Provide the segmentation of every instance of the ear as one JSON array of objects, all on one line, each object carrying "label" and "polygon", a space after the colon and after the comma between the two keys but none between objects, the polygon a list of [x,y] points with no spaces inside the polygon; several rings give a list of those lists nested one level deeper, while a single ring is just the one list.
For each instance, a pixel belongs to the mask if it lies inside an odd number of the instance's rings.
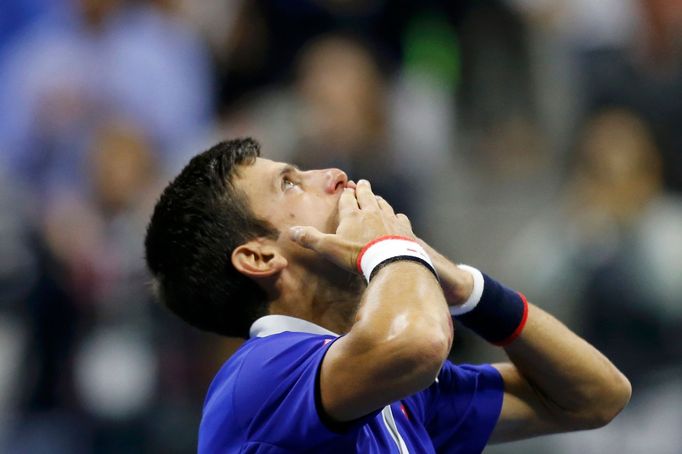
[{"label": "ear", "polygon": [[231,261],[236,270],[245,276],[257,279],[268,278],[282,271],[288,264],[287,260],[276,246],[267,240],[263,239],[255,239],[241,245],[234,249],[231,256]]}]

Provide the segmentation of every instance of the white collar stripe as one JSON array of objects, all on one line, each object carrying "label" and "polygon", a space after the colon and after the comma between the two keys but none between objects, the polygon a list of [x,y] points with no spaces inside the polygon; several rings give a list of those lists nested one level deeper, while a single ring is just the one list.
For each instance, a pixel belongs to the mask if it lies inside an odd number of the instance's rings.
[{"label": "white collar stripe", "polygon": [[339,335],[318,325],[308,321],[294,317],[282,315],[267,315],[256,320],[250,327],[250,338],[259,337],[264,337],[288,331],[293,332],[299,332],[312,334],[329,335],[337,336]]}]

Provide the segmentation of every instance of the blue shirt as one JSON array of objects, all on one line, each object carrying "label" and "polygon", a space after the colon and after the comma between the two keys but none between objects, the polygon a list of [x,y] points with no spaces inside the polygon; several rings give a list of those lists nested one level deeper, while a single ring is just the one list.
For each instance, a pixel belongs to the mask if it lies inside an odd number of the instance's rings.
[{"label": "blue shirt", "polygon": [[205,401],[199,435],[199,453],[394,453],[481,453],[500,415],[503,393],[503,381],[497,370],[490,366],[455,365],[447,360],[433,385],[424,390],[341,427],[337,427],[324,419],[319,400],[318,374],[324,355],[337,336],[321,327],[302,320],[284,316],[267,316],[258,320],[252,328],[252,337],[225,363],[211,384]]}]

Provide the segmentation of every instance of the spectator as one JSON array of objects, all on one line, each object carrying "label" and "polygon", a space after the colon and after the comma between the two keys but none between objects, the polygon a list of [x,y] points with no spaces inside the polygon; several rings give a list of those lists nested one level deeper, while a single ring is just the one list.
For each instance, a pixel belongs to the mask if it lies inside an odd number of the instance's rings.
[{"label": "spectator", "polygon": [[208,77],[208,63],[204,48],[193,33],[180,21],[148,4],[129,6],[121,0],[77,0],[73,10],[67,8],[61,12],[60,20],[37,22],[9,50],[0,75],[0,104],[3,113],[0,119],[0,145],[4,149],[8,165],[39,198],[67,189],[79,189],[85,186],[84,159],[91,132],[99,120],[113,116],[123,116],[141,125],[152,139],[160,145],[162,163],[173,162],[169,154],[204,128],[209,119],[211,87]]}]

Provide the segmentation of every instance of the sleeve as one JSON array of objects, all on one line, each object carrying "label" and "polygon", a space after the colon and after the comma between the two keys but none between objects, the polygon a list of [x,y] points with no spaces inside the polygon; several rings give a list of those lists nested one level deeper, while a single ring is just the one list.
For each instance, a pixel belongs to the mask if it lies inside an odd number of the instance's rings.
[{"label": "sleeve", "polygon": [[262,442],[293,449],[299,446],[314,447],[334,441],[339,442],[361,426],[368,418],[373,417],[374,413],[342,427],[334,427],[326,419],[321,407],[319,391],[319,372],[324,356],[334,341],[335,337],[293,333],[283,333],[263,338],[247,355],[237,378],[234,396],[234,408],[248,440]]},{"label": "sleeve", "polygon": [[470,453],[481,452],[487,443],[500,415],[504,391],[503,379],[497,370],[489,365],[455,365],[447,360],[436,380],[429,388],[406,399],[413,412],[420,418],[431,438],[437,452],[452,453]]}]

